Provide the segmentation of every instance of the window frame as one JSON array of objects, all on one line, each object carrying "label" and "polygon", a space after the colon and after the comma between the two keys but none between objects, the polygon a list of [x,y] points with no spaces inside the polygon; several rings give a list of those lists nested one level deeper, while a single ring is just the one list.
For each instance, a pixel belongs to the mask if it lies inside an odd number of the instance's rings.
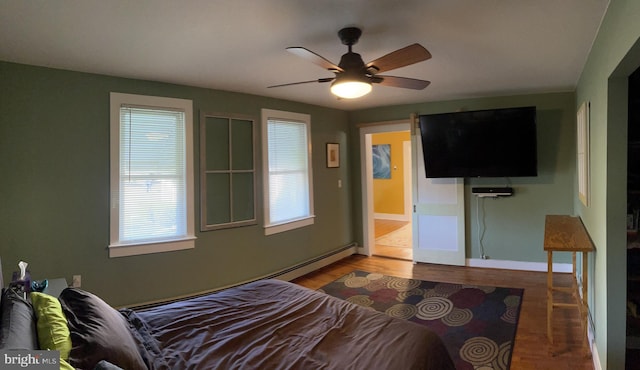
[{"label": "window frame", "polygon": [[[204,232],[228,228],[240,227],[254,225],[258,223],[256,215],[257,211],[256,156],[256,121],[255,117],[235,114],[231,114],[201,111],[200,118],[200,188],[201,220],[200,231]],[[207,211],[207,175],[212,173],[225,173],[230,175],[230,184],[234,183],[233,182],[231,175],[244,173],[252,175],[253,188],[251,193],[253,202],[253,214],[251,218],[235,220],[233,212],[233,200],[234,188],[230,186],[229,201],[231,220],[223,223],[213,223],[208,220]],[[229,133],[226,139],[229,145],[229,168],[225,170],[213,170],[207,169],[207,145],[215,145],[216,143],[207,142],[207,118],[214,118],[227,120],[229,127]],[[251,157],[252,163],[251,169],[237,169],[233,168],[233,139],[232,122],[234,120],[251,122],[251,141],[250,145],[253,153]],[[223,137],[218,139],[225,140]]]},{"label": "window frame", "polygon": [[[307,114],[276,110],[268,109],[262,109],[261,115],[263,170],[263,198],[264,220],[264,229],[265,235],[270,235],[296,229],[314,224],[315,216],[314,210],[313,181],[312,151],[311,126],[311,117]],[[309,214],[299,218],[276,223],[270,221],[270,198],[269,194],[270,186],[269,159],[268,134],[268,125],[270,120],[277,120],[304,124],[306,129],[307,149],[307,158],[308,204]]]},{"label": "window frame", "polygon": [[[193,140],[193,105],[191,100],[183,99],[111,92],[110,97],[110,240],[108,248],[110,258],[174,251],[195,248],[195,238],[194,177]],[[185,166],[185,198],[186,235],[182,236],[144,242],[125,243],[120,241],[119,235],[120,221],[119,195],[120,189],[120,109],[124,105],[163,110],[175,110],[184,112]]]}]

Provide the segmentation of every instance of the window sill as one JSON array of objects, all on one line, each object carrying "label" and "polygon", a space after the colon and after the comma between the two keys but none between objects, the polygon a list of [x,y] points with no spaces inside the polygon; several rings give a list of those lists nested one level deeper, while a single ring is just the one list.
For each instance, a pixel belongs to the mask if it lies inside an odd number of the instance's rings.
[{"label": "window sill", "polygon": [[187,237],[182,239],[160,242],[140,244],[113,244],[109,246],[109,256],[110,258],[131,256],[175,251],[195,248],[195,241],[196,237]]},{"label": "window sill", "polygon": [[265,235],[270,235],[287,231],[307,226],[314,224],[315,216],[310,216],[308,217],[278,224],[265,225]]}]

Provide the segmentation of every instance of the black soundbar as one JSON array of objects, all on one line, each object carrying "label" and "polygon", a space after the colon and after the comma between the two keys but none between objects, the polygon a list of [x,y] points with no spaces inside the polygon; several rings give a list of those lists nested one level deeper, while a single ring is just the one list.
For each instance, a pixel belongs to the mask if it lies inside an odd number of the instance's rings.
[{"label": "black soundbar", "polygon": [[513,196],[514,192],[513,188],[509,187],[472,187],[472,194],[481,197],[487,197],[508,196]]}]

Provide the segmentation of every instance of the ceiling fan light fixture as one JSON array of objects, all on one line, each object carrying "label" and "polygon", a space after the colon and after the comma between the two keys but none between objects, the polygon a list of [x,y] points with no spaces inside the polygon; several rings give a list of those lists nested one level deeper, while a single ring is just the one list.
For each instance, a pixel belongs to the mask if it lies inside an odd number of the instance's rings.
[{"label": "ceiling fan light fixture", "polygon": [[380,73],[411,65],[431,58],[429,51],[421,45],[416,43],[394,51],[365,64],[360,54],[353,51],[352,46],[357,43],[362,31],[356,27],[347,27],[339,30],[338,35],[343,44],[348,46],[348,52],[342,55],[338,66],[320,55],[302,47],[288,47],[287,51],[307,60],[328,71],[333,73],[336,77],[268,86],[270,88],[305,84],[314,82],[321,83],[331,82],[330,92],[339,98],[348,99],[359,98],[368,94],[372,91],[372,84],[376,83],[385,86],[421,90],[428,86],[431,82],[412,78],[378,75]]},{"label": "ceiling fan light fixture", "polygon": [[336,79],[331,85],[330,89],[333,94],[341,98],[348,99],[352,99],[361,97],[371,92],[372,86],[370,82],[356,79]]}]

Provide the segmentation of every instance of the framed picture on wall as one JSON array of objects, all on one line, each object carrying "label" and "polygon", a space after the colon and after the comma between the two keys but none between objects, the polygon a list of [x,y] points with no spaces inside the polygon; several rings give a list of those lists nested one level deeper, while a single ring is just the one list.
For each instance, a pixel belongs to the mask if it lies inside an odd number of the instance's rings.
[{"label": "framed picture on wall", "polygon": [[373,170],[373,179],[391,179],[391,144],[377,144],[372,146]]},{"label": "framed picture on wall", "polygon": [[589,199],[590,183],[589,179],[590,173],[590,156],[589,149],[590,137],[589,110],[590,106],[589,102],[583,102],[580,106],[577,113],[577,159],[578,185],[579,199],[585,206],[589,206]]},{"label": "framed picture on wall", "polygon": [[327,167],[330,168],[338,168],[340,165],[340,161],[339,144],[337,143],[327,143],[326,147],[327,155]]}]

